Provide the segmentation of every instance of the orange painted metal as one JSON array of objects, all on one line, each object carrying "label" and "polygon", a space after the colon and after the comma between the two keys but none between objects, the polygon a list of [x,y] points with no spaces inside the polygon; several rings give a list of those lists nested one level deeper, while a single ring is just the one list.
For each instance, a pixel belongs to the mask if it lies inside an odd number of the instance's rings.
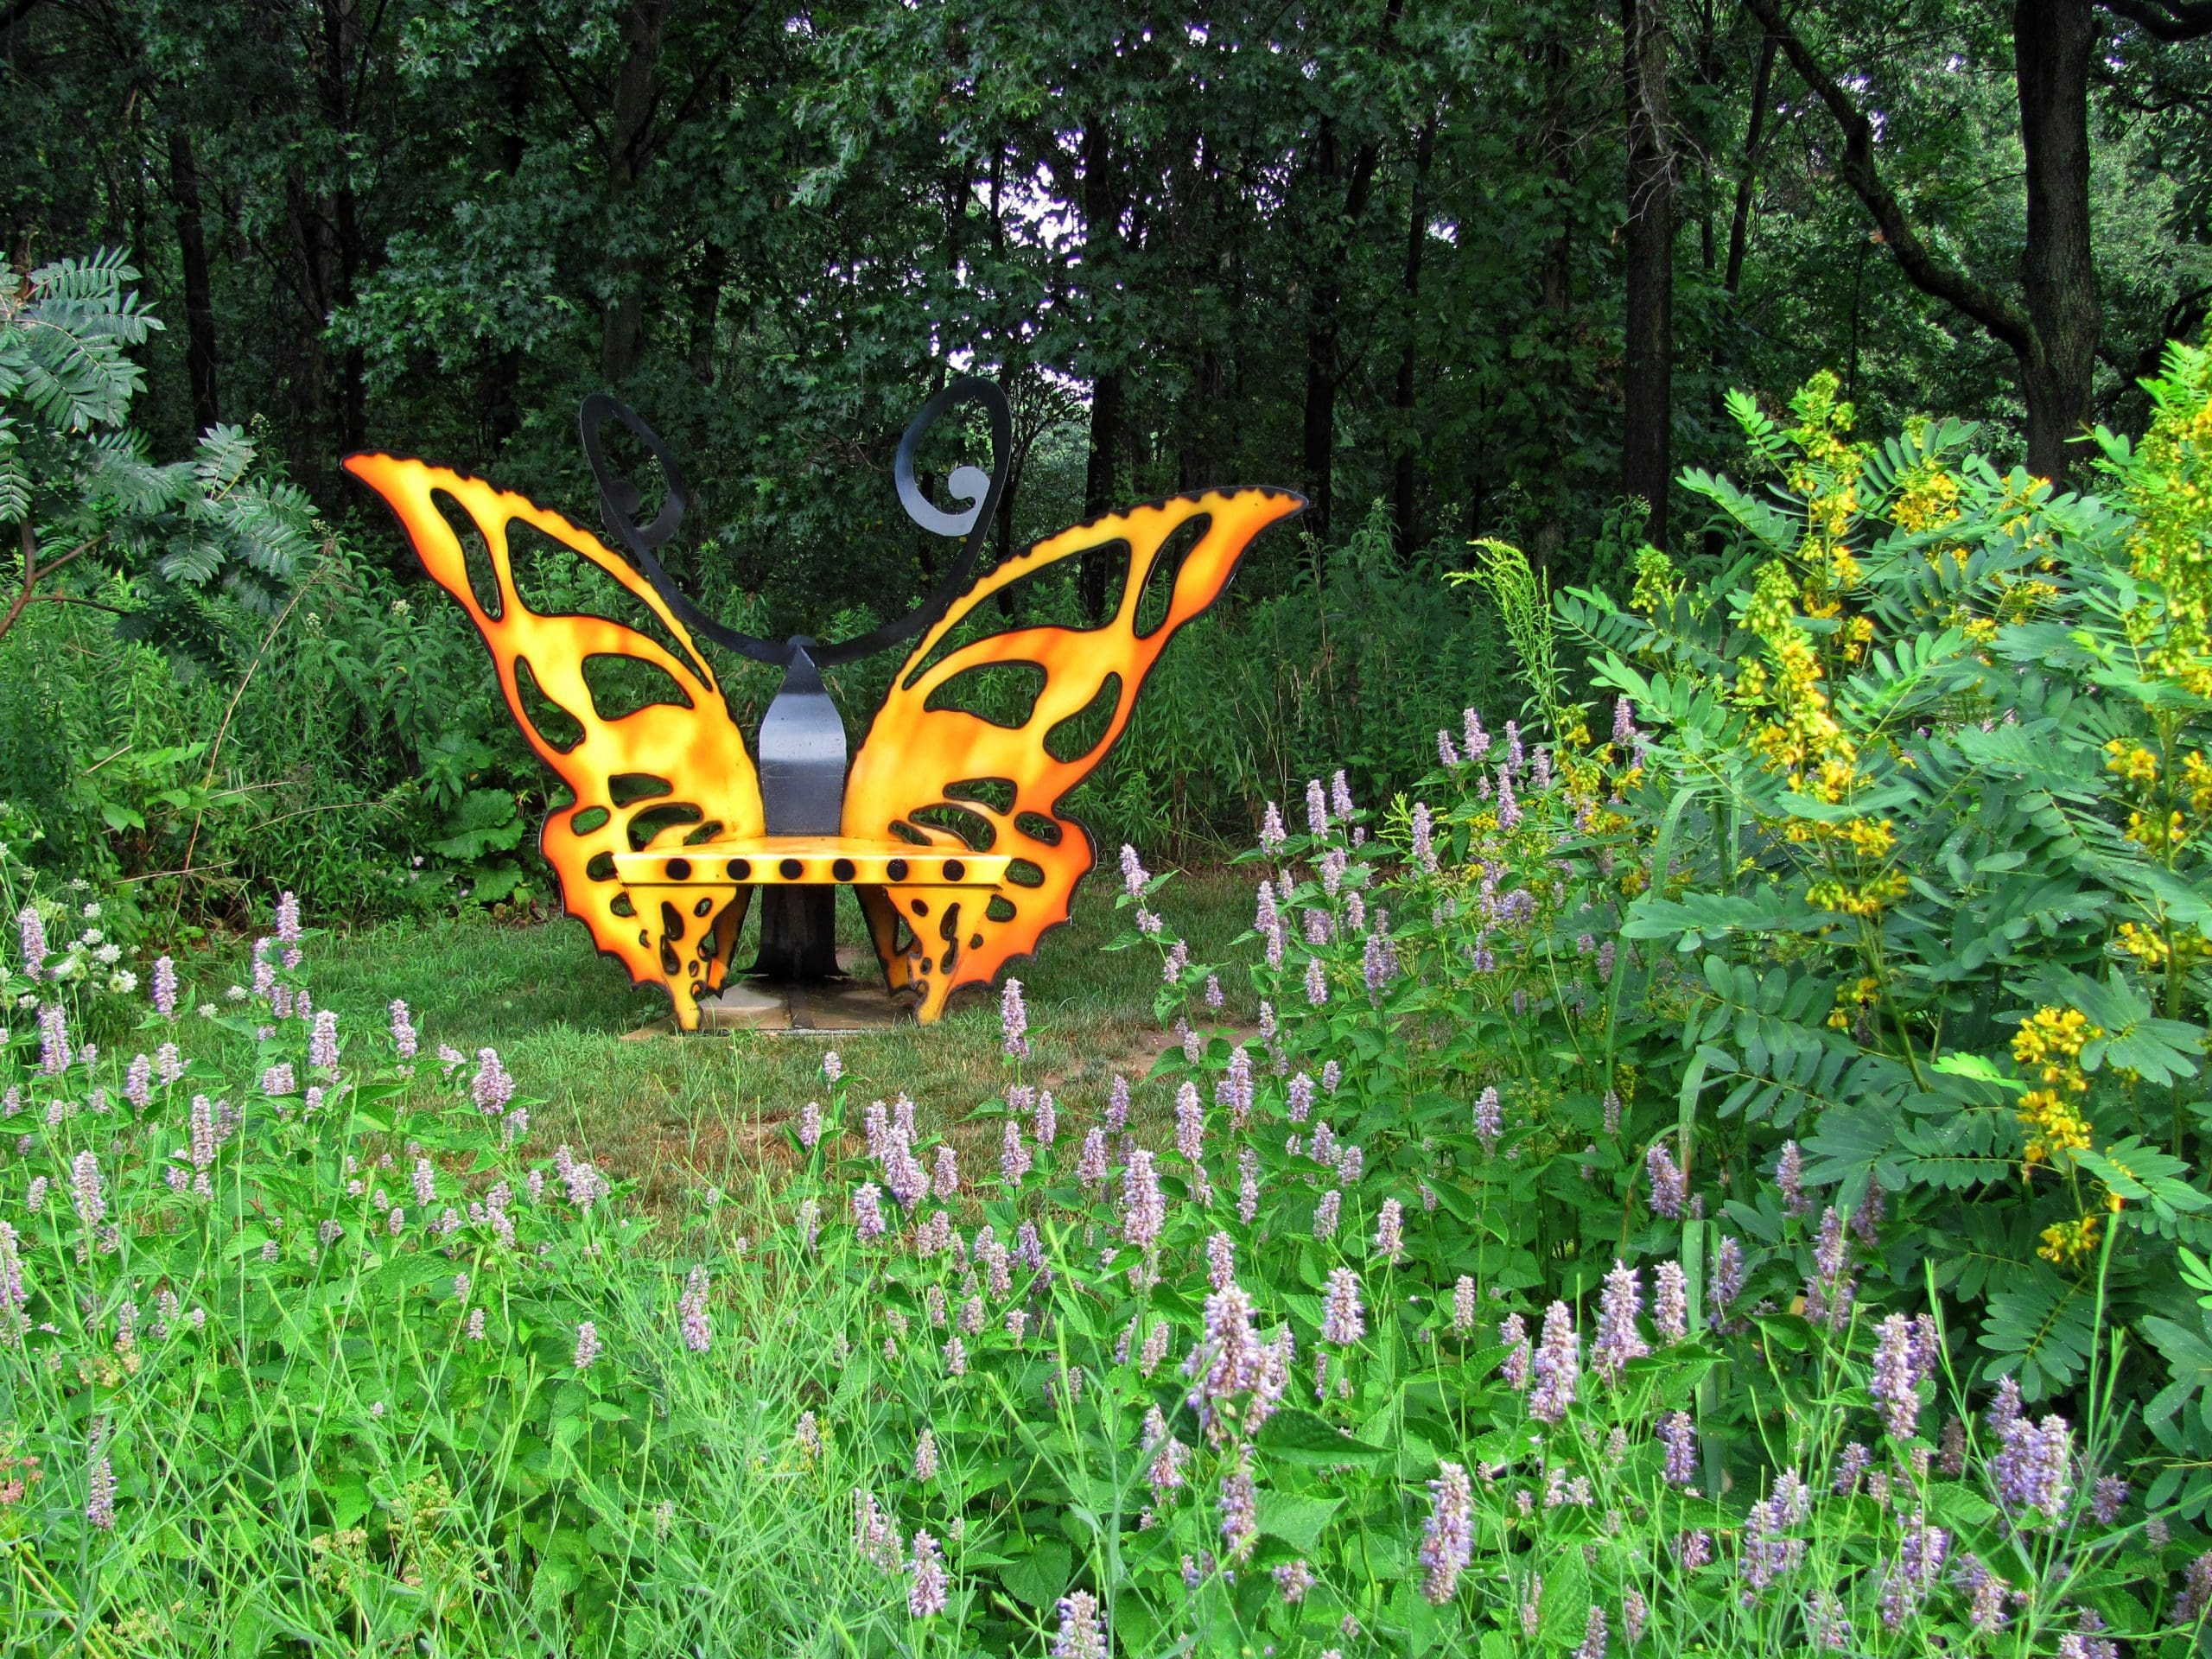
[{"label": "orange painted metal", "polygon": [[[891,985],[918,992],[918,1018],[933,1020],[958,986],[990,982],[1012,958],[1033,952],[1045,931],[1068,919],[1075,886],[1096,862],[1090,834],[1060,810],[1065,797],[1098,766],[1126,726],[1143,680],[1174,631],[1214,603],[1258,531],[1302,508],[1302,499],[1284,492],[1248,489],[1180,497],[1065,531],[1004,563],[978,582],[922,639],[897,677],[855,759],[846,788],[842,826],[851,837],[919,831],[938,845],[962,845],[950,830],[914,823],[912,814],[932,806],[957,808],[988,825],[990,851],[1013,855],[1007,879],[987,906],[939,903],[933,894],[891,884],[884,900],[900,926],[869,918]],[[1004,588],[1064,559],[1120,542],[1128,548],[1128,570],[1113,615],[1098,628],[1014,627],[942,652],[939,648],[978,607]],[[1044,670],[1044,684],[1027,721],[1003,727],[956,707],[929,708],[931,696],[970,669],[1025,663]],[[1164,616],[1146,632],[1138,630],[1147,582],[1175,531],[1201,517],[1209,521],[1175,571]],[[1102,734],[1078,754],[1058,760],[1046,747],[1046,734],[1101,701],[1108,705]],[[1011,786],[1011,802],[1001,809],[964,784]],[[916,789],[925,780],[934,785],[934,798]]]},{"label": "orange painted metal", "polygon": [[[361,454],[344,464],[391,505],[432,578],[460,603],[490,648],[508,706],[532,747],[575,796],[548,816],[539,842],[559,880],[566,908],[638,982],[664,985],[682,1029],[698,1027],[698,999],[721,988],[753,886],[788,882],[853,885],[892,989],[912,992],[918,1020],[934,1021],[958,987],[987,982],[1068,917],[1075,886],[1096,862],[1090,835],[1061,806],[1123,732],[1144,679],[1173,632],[1214,602],[1258,531],[1304,505],[1295,494],[1257,488],[1179,497],[1063,531],[986,575],[928,631],[900,670],[855,758],[846,785],[841,836],[767,837],[754,762],[691,635],[628,563],[560,516],[463,474],[385,454]],[[960,626],[1001,589],[1072,556],[1117,543],[1128,548],[1128,570],[1113,615],[1097,628],[1020,627],[951,644]],[[516,586],[506,526],[525,522],[597,569],[649,613],[677,648],[600,616],[543,613],[526,606]],[[1044,684],[1026,720],[1011,728],[931,700],[968,671],[1011,664],[1041,669]],[[658,702],[611,718],[598,714],[584,669],[593,656],[627,658],[666,672],[689,706]],[[1141,619],[1148,582],[1176,530],[1206,521],[1172,574],[1163,615]],[[583,732],[565,747],[542,728],[523,683],[524,668],[537,691]],[[464,513],[483,540],[484,598],[441,498]],[[1077,754],[1047,736],[1080,715],[1096,732]]]},{"label": "orange painted metal", "polygon": [[[697,998],[721,988],[737,928],[670,905],[645,912],[618,880],[614,856],[664,840],[680,842],[692,827],[739,838],[761,836],[764,826],[758,775],[709,664],[643,578],[589,534],[522,497],[445,469],[380,454],[348,457],[346,468],[381,494],[398,517],[429,573],[464,609],[490,649],[507,706],[532,748],[575,798],[547,816],[539,845],[556,874],[567,912],[585,923],[599,950],[620,959],[634,982],[664,984],[683,1028],[697,1027]],[[512,572],[507,525],[520,519],[592,564],[652,613],[680,648],[675,654],[645,633],[598,616],[539,613],[523,602]],[[584,671],[588,658],[602,655],[635,659],[666,672],[690,705],[653,702],[613,719],[598,715]],[[496,592],[479,601],[459,536],[439,507],[441,495],[461,510],[480,535]],[[524,665],[546,699],[583,730],[581,740],[563,749],[541,730],[518,681]],[[687,824],[672,808],[696,811]]]}]

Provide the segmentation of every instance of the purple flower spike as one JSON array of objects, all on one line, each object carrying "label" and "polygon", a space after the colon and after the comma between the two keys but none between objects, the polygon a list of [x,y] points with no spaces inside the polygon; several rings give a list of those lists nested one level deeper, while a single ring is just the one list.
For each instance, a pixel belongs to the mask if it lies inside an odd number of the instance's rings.
[{"label": "purple flower spike", "polygon": [[1672,1260],[1661,1262],[1655,1269],[1654,1319],[1663,1342],[1670,1345],[1688,1339],[1687,1277],[1680,1263]]},{"label": "purple flower spike", "polygon": [[1528,1402],[1530,1414],[1541,1421],[1557,1424],[1575,1400],[1580,1374],[1580,1342],[1571,1310],[1564,1301],[1554,1300],[1546,1313],[1541,1341],[1534,1356],[1532,1368],[1533,1384]]},{"label": "purple flower spike", "polygon": [[1474,1109],[1474,1129],[1486,1155],[1493,1154],[1502,1135],[1502,1104],[1499,1090],[1493,1085],[1485,1088],[1478,1097]]},{"label": "purple flower spike", "polygon": [[1681,1219],[1687,1202],[1687,1179],[1664,1141],[1655,1143],[1645,1155],[1646,1168],[1651,1188],[1649,1203],[1653,1213],[1665,1218]]},{"label": "purple flower spike", "polygon": [[1419,1559],[1423,1570],[1421,1593],[1431,1604],[1441,1605],[1454,1599],[1460,1578],[1471,1561],[1473,1493],[1467,1470],[1457,1462],[1441,1461],[1437,1478],[1430,1481],[1431,1511],[1425,1523]]},{"label": "purple flower spike", "polygon": [[1665,1448],[1664,1478],[1670,1484],[1688,1489],[1695,1479],[1698,1454],[1694,1426],[1687,1411],[1675,1410],[1662,1417],[1656,1434]]},{"label": "purple flower spike", "polygon": [[1358,1275],[1348,1267],[1333,1269],[1328,1279],[1321,1339],[1336,1346],[1350,1346],[1362,1341],[1365,1332]]},{"label": "purple flower spike", "polygon": [[1478,763],[1484,759],[1491,745],[1491,737],[1484,728],[1478,711],[1471,708],[1463,710],[1463,748],[1468,763]]},{"label": "purple flower spike", "polygon": [[1732,1236],[1724,1236],[1716,1249],[1708,1281],[1709,1320],[1717,1330],[1725,1327],[1729,1316],[1727,1311],[1741,1294],[1745,1282],[1745,1268],[1740,1242]]},{"label": "purple flower spike", "polygon": [[1638,1272],[1617,1260],[1615,1268],[1607,1274],[1602,1293],[1599,1331],[1592,1345],[1591,1358],[1592,1370],[1608,1383],[1616,1382],[1628,1361],[1648,1355],[1650,1350],[1637,1328],[1641,1303]]}]

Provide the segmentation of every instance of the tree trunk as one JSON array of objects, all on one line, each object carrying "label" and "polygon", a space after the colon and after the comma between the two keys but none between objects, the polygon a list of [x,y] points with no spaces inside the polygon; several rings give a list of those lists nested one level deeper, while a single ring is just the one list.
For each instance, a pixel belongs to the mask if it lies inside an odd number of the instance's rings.
[{"label": "tree trunk", "polygon": [[[1554,226],[1538,267],[1538,313],[1530,332],[1541,344],[1541,382],[1532,390],[1541,401],[1544,417],[1538,422],[1544,458],[1536,471],[1532,525],[1522,533],[1533,566],[1545,570],[1563,545],[1568,496],[1568,410],[1580,400],[1573,369],[1573,265],[1576,226],[1577,147],[1582,139],[1571,110],[1573,65],[1569,44],[1556,26],[1544,29],[1541,46],[1543,123],[1537,143],[1541,163],[1543,213]],[[1493,487],[1470,448],[1467,534],[1482,535],[1491,527],[1482,515]]]},{"label": "tree trunk", "polygon": [[[510,343],[499,346],[491,359],[484,402],[483,426],[487,461],[493,459],[520,430],[522,421],[524,356],[519,346]],[[511,188],[527,155],[527,118],[535,90],[531,60],[518,53],[499,72],[499,81],[505,118],[499,142],[500,163]]]},{"label": "tree trunk", "polygon": [[1336,402],[1343,375],[1339,352],[1343,289],[1339,278],[1352,231],[1363,215],[1380,157],[1379,145],[1370,143],[1356,151],[1345,181],[1340,210],[1328,188],[1338,176],[1338,145],[1333,121],[1322,118],[1317,142],[1316,176],[1320,193],[1331,199],[1325,222],[1307,247],[1310,291],[1301,448],[1302,468],[1308,492],[1307,527],[1318,541],[1328,540],[1333,516],[1333,434]]},{"label": "tree trunk", "polygon": [[[607,166],[611,216],[619,220],[627,216],[630,197],[643,170],[652,123],[654,80],[659,66],[672,0],[633,0],[623,17],[624,58],[616,79],[610,118]],[[612,286],[604,314],[600,367],[602,379],[617,385],[633,372],[642,353],[643,300],[640,257],[626,251],[614,258]],[[626,225],[611,226],[627,244]]]},{"label": "tree trunk", "polygon": [[[326,121],[345,152],[353,124],[352,94],[357,71],[358,22],[351,0],[324,0],[321,91]],[[366,249],[347,156],[340,162],[340,174],[332,194],[330,211],[335,235],[336,270],[330,296],[334,312],[351,307],[356,299]],[[365,350],[358,342],[342,346],[338,359],[337,410],[340,453],[366,448]]]},{"label": "tree trunk", "polygon": [[[1113,281],[1113,254],[1120,244],[1120,205],[1114,181],[1111,133],[1101,116],[1086,124],[1082,141],[1083,203],[1085,227],[1084,258],[1089,314],[1088,329],[1092,383],[1084,489],[1084,518],[1096,518],[1115,510],[1116,466],[1123,435],[1124,379],[1117,360],[1119,342],[1105,340],[1101,318]],[[1103,552],[1081,555],[1077,593],[1085,616],[1096,623],[1104,616],[1109,558]]]},{"label": "tree trunk", "polygon": [[1942,258],[1923,242],[1876,168],[1873,124],[1783,18],[1777,0],[1744,0],[1779,44],[1806,85],[1827,105],[1846,140],[1838,169],[1872,214],[1889,250],[1916,288],[1950,306],[2015,353],[2028,412],[2030,468],[2063,485],[2068,470],[2068,441],[2086,422],[2099,322],[2088,240],[2087,88],[2097,27],[2089,0],[2016,0],[2014,23],[2017,82],[2027,182],[2027,245],[2023,261],[2025,307]]},{"label": "tree trunk", "polygon": [[1417,519],[1418,450],[1414,430],[1418,332],[1417,309],[1422,257],[1427,240],[1429,181],[1438,118],[1433,113],[1421,128],[1417,141],[1408,215],[1408,233],[1402,287],[1406,310],[1405,334],[1398,367],[1395,401],[1398,426],[1394,486],[1396,537],[1399,553],[1408,556],[1419,543]]},{"label": "tree trunk", "polygon": [[715,350],[719,315],[719,304],[727,269],[727,251],[721,243],[709,239],[704,245],[690,292],[691,315],[689,365],[693,378],[702,385],[713,385],[715,377]]},{"label": "tree trunk", "polygon": [[168,157],[182,279],[187,328],[186,353],[194,429],[202,432],[219,423],[215,321],[198,171],[189,134],[181,124],[173,124],[168,134]]},{"label": "tree trunk", "polygon": [[2032,341],[2022,364],[2028,414],[2027,461],[2030,471],[2063,485],[2069,471],[2069,442],[2088,426],[2100,319],[2090,245],[2088,94],[2098,28],[2090,0],[2017,0],[2014,24],[2017,84],[2025,161],[2026,241],[2023,261],[2024,290]]},{"label": "tree trunk", "polygon": [[[1738,322],[1736,303],[1746,256],[1751,217],[1756,194],[1758,162],[1770,100],[1773,67],[1779,46],[1776,35],[1764,33],[1750,92],[1745,141],[1738,173],[1721,281],[1725,305],[1712,346],[1712,382],[1708,415],[1714,430],[1723,429],[1727,374],[1733,359]],[[1725,550],[1726,533],[1716,525],[1706,532],[1705,545],[1707,555],[1718,561]]]},{"label": "tree trunk", "polygon": [[1732,302],[1739,290],[1746,250],[1751,213],[1755,195],[1758,160],[1770,102],[1772,70],[1779,42],[1770,32],[1764,35],[1751,86],[1742,165],[1737,183],[1722,286]]},{"label": "tree trunk", "polygon": [[1671,470],[1674,184],[1668,83],[1666,0],[1622,0],[1624,81],[1628,134],[1627,221],[1624,232],[1626,304],[1624,377],[1623,491],[1649,504],[1644,534],[1655,545],[1666,545]]},{"label": "tree trunk", "polygon": [[[1342,291],[1333,274],[1338,261],[1326,237],[1316,236],[1307,242],[1310,280],[1301,439],[1301,474],[1308,499],[1304,525],[1319,542],[1326,543],[1332,529],[1333,421],[1336,376],[1337,312]],[[1338,149],[1334,123],[1324,117],[1318,133],[1316,169],[1319,190],[1332,187],[1338,168]]]}]

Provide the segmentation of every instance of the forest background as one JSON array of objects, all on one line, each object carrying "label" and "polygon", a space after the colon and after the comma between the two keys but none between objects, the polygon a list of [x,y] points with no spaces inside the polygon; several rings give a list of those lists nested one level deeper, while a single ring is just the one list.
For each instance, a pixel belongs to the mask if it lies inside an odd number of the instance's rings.
[{"label": "forest background", "polygon": [[[19,1010],[0,1067],[0,1623],[115,1655],[435,1645],[450,1650],[965,1652],[1235,1651],[1658,1653],[2195,1653],[2212,1614],[2212,1103],[2199,1085],[2212,960],[2212,411],[2209,0],[1484,6],[1442,0],[1183,13],[1009,5],[1,3],[0,731],[0,998]],[[643,1006],[554,907],[532,833],[550,802],[470,629],[337,461],[381,446],[471,469],[591,524],[576,401],[610,387],[666,434],[698,492],[673,568],[705,607],[753,633],[848,638],[909,607],[943,557],[894,518],[892,446],[924,398],[971,370],[1007,387],[1015,453],[995,553],[1132,500],[1212,482],[1294,486],[1311,505],[1164,657],[1125,741],[1067,804],[1120,866],[1021,978],[924,1033],[628,1045]],[[1096,616],[1109,569],[1073,558],[1005,610],[1028,622]],[[714,666],[748,728],[771,685],[726,657]],[[942,422],[921,458],[934,484],[982,435]],[[524,549],[531,591],[578,603],[588,590]],[[873,707],[881,661],[837,676],[849,718]]]},{"label": "forest background", "polygon": [[[257,571],[219,554],[159,569],[111,544],[113,591],[29,605],[0,665],[0,790],[50,868],[172,891],[185,912],[216,911],[255,884],[291,884],[328,913],[542,896],[522,848],[545,784],[511,731],[466,630],[337,461],[380,446],[458,466],[594,523],[573,414],[582,396],[611,386],[665,434],[700,497],[674,568],[712,609],[770,631],[835,634],[924,590],[936,555],[895,513],[889,456],[918,402],[961,369],[1000,377],[1016,405],[1014,468],[997,550],[1129,502],[1209,483],[1273,482],[1307,494],[1302,531],[1262,543],[1202,644],[1173,653],[1129,741],[1077,804],[1104,836],[1186,842],[1248,831],[1261,804],[1339,764],[1383,791],[1466,702],[1507,694],[1498,620],[1481,599],[1437,582],[1477,536],[1521,544],[1549,582],[1619,584],[1645,537],[1707,575],[1722,544],[1675,474],[1726,464],[1732,385],[1778,405],[1811,372],[1831,368],[1870,432],[1930,412],[1988,423],[1983,442],[2063,480],[2088,423],[2141,427],[2140,378],[2208,312],[2212,10],[2188,0],[1795,6],[1627,0],[1613,10],[1441,0],[1171,10],[1140,7],[265,0],[207,9],[116,0],[16,0],[0,8],[0,245],[17,267],[118,249],[159,323],[133,339],[130,442],[162,461],[232,426],[225,467],[304,493]],[[766,687],[725,663],[741,721]],[[866,667],[848,679],[848,715],[871,706]],[[1064,601],[1096,609],[1103,569]]]}]

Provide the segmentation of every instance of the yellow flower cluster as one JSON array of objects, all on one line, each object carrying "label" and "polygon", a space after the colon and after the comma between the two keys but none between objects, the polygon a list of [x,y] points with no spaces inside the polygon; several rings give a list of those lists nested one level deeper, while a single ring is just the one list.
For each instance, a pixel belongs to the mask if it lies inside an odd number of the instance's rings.
[{"label": "yellow flower cluster", "polygon": [[2197,347],[2179,347],[2175,352],[2178,378],[2194,396],[2166,400],[2136,449],[2138,462],[2127,503],[2137,521],[2128,547],[2136,575],[2158,583],[2164,603],[2167,638],[2153,658],[2154,665],[2197,696],[2212,696],[2212,353]]},{"label": "yellow flower cluster", "polygon": [[2124,955],[2132,957],[2147,971],[2164,969],[2170,959],[2177,957],[2183,968],[2190,968],[2212,958],[2212,941],[2197,927],[2175,932],[2170,947],[2167,938],[2155,930],[2128,920],[2120,924],[2114,946]]},{"label": "yellow flower cluster", "polygon": [[[1893,524],[1913,534],[1953,523],[1961,516],[1961,489],[1957,481],[1939,462],[1925,460],[1905,473],[1887,512]],[[1963,550],[1954,548],[1955,555],[1963,559]]]},{"label": "yellow flower cluster", "polygon": [[2156,856],[2184,847],[2212,821],[2212,765],[2202,751],[2193,750],[2183,754],[2178,776],[2164,798],[2154,798],[2161,774],[2160,759],[2152,750],[2129,739],[2114,739],[2106,746],[2106,770],[2139,796],[2130,813],[2127,836]]},{"label": "yellow flower cluster", "polygon": [[[1799,594],[1786,566],[1776,561],[1762,569],[1743,621],[1766,645],[1767,664],[1746,664],[1734,689],[1737,700],[1769,708],[1774,717],[1751,737],[1750,747],[1770,768],[1785,773],[1793,791],[1830,804],[1842,804],[1862,782],[1856,745],[1834,718],[1809,635],[1797,623],[1794,603]],[[1895,828],[1889,819],[1856,817],[1839,820],[1790,819],[1782,832],[1792,843],[1834,846],[1863,864],[1880,864],[1895,849]],[[1873,917],[1904,896],[1910,886],[1900,871],[1880,868],[1859,880],[1833,874],[1808,887],[1808,901],[1820,908],[1861,918]],[[1872,624],[1859,617],[1839,631],[1854,655],[1872,636]]]},{"label": "yellow flower cluster", "polygon": [[2060,592],[2053,583],[2037,579],[2012,582],[2004,588],[1999,606],[2009,620],[2019,620],[2056,601]]},{"label": "yellow flower cluster", "polygon": [[2202,751],[2192,750],[2183,756],[2180,785],[2190,816],[2201,820],[2212,815],[2212,765]]},{"label": "yellow flower cluster", "polygon": [[1909,880],[1901,871],[1888,869],[1857,884],[1830,877],[1813,883],[1807,887],[1807,901],[1815,908],[1863,918],[1872,918],[1903,898],[1910,889]]},{"label": "yellow flower cluster", "polygon": [[2055,1264],[2065,1264],[2097,1249],[2101,1217],[2093,1215],[2053,1224],[2043,1230],[2038,1256]]},{"label": "yellow flower cluster", "polygon": [[1793,789],[1828,798],[1805,774],[1820,771],[1827,761],[1840,761],[1847,778],[1857,751],[1834,717],[1808,634],[1796,625],[1794,606],[1798,589],[1786,565],[1777,560],[1763,568],[1743,619],[1745,628],[1762,640],[1769,661],[1764,671],[1751,664],[1738,679],[1738,699],[1770,704],[1777,718],[1752,736],[1750,746],[1774,769],[1789,773]]},{"label": "yellow flower cluster", "polygon": [[1872,976],[1863,976],[1838,992],[1835,1006],[1825,1023],[1840,1032],[1850,1030],[1862,1014],[1872,1007],[1879,997],[1882,982]]},{"label": "yellow flower cluster", "polygon": [[2152,750],[2123,739],[2113,739],[2106,747],[2106,770],[2138,786],[2147,787],[2156,783],[2159,768],[2158,757]]},{"label": "yellow flower cluster", "polygon": [[2087,1148],[2091,1143],[2091,1126],[2076,1108],[2088,1090],[2088,1077],[2076,1062],[2085,1044],[2105,1034],[2077,1009],[2045,1006],[2037,1008],[2016,1033],[2011,1047],[2014,1058],[2040,1086],[2030,1089],[2022,1097],[2018,1116],[2030,1132],[2024,1159],[2030,1167],[2064,1151]]},{"label": "yellow flower cluster", "polygon": [[1793,398],[1789,407],[1798,423],[1789,434],[1801,453],[1787,471],[1788,486],[1805,504],[1808,531],[1797,554],[1808,572],[1805,599],[1808,615],[1835,615],[1840,595],[1858,584],[1861,569],[1847,541],[1850,526],[1860,506],[1858,486],[1868,456],[1867,448],[1847,440],[1856,416],[1852,404],[1836,397],[1840,383],[1831,372],[1815,375]]},{"label": "yellow flower cluster", "polygon": [[1634,566],[1636,580],[1630,600],[1633,607],[1653,613],[1670,607],[1683,585],[1678,570],[1665,552],[1647,543],[1638,551]]}]

